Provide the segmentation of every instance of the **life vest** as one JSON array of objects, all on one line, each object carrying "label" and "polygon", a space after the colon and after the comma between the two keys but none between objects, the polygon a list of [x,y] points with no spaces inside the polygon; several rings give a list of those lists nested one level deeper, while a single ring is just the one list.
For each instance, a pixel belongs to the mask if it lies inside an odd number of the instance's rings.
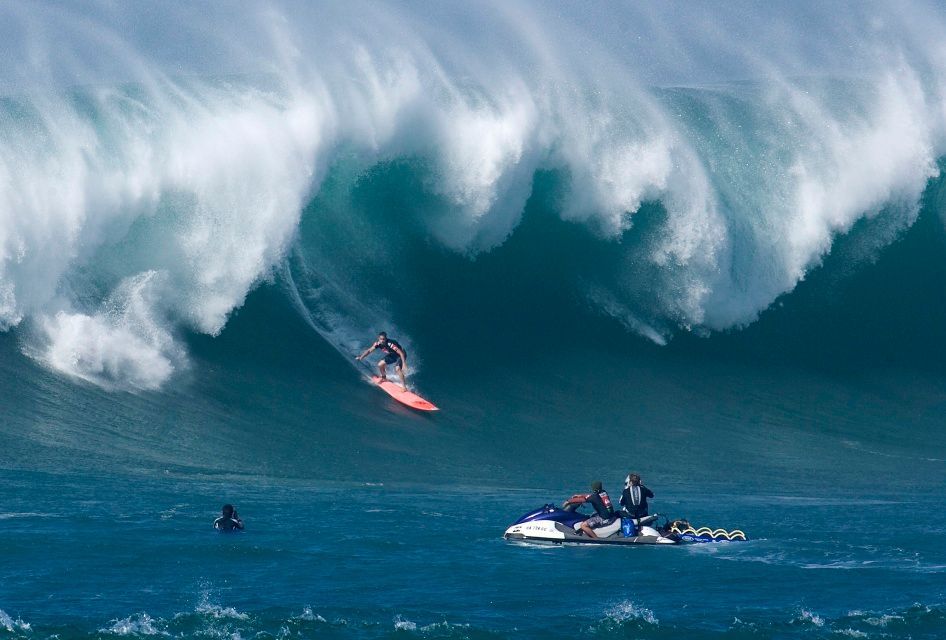
[{"label": "life vest", "polygon": [[612,504],[609,496],[605,490],[603,490],[598,494],[606,508],[610,511],[614,511],[613,510]]},{"label": "life vest", "polygon": [[575,504],[580,505],[591,501],[592,497],[596,495],[599,497],[602,503],[609,514],[613,514],[613,507],[609,496],[605,490],[603,490],[597,494],[592,493],[586,494],[576,494],[567,500],[565,504]]},{"label": "life vest", "polygon": [[392,354],[399,355],[395,348],[404,354],[404,350],[398,342],[392,339],[387,338],[387,339],[376,341],[375,347],[388,354]]}]

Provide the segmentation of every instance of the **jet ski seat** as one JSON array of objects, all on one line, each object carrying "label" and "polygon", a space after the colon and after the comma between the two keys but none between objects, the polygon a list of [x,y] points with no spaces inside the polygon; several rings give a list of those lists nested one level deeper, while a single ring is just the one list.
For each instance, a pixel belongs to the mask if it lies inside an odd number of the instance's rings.
[{"label": "jet ski seat", "polygon": [[[600,538],[609,537],[621,530],[621,517],[615,517],[612,523],[609,524],[602,527],[594,528],[594,533]],[[580,530],[582,522],[575,523],[574,528],[576,531]]]}]

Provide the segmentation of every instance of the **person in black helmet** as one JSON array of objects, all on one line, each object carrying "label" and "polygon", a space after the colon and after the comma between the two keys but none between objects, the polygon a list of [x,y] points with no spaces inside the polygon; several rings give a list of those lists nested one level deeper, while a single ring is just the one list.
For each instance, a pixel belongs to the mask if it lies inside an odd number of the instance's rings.
[{"label": "person in black helmet", "polygon": [[230,532],[244,529],[244,524],[231,504],[225,504],[222,508],[222,516],[216,519],[214,523],[214,528],[223,532]]},{"label": "person in black helmet", "polygon": [[405,373],[407,356],[405,351],[397,341],[389,338],[385,332],[380,332],[376,341],[367,349],[355,358],[360,361],[377,349],[382,350],[385,354],[384,358],[378,363],[381,381],[386,380],[386,369],[387,365],[394,365],[400,377],[402,386],[406,392],[407,388]]},{"label": "person in black helmet", "polygon": [[585,501],[595,509],[595,513],[580,525],[581,531],[587,536],[591,538],[597,538],[594,529],[609,525],[614,521],[614,511],[608,494],[603,488],[601,481],[594,481],[591,486],[593,492],[587,495]]}]

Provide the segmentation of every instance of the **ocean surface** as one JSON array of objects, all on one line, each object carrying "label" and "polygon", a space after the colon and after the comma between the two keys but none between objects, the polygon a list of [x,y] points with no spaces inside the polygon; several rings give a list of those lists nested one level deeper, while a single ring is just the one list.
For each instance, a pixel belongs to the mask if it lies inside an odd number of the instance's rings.
[{"label": "ocean surface", "polygon": [[[46,2],[0,7],[0,160],[0,640],[394,638],[946,638],[946,243],[946,12],[937,3],[654,3],[483,2],[466,5],[413,2],[138,4]],[[650,510],[699,525],[746,531],[748,542],[631,548],[546,546],[503,541],[503,530],[528,510],[588,490],[595,479],[616,496],[628,472],[638,472],[655,494]],[[414,413],[371,386],[355,357],[382,329],[406,347],[412,385],[442,411]],[[211,528],[224,502],[236,505],[247,531],[224,536]]]}]

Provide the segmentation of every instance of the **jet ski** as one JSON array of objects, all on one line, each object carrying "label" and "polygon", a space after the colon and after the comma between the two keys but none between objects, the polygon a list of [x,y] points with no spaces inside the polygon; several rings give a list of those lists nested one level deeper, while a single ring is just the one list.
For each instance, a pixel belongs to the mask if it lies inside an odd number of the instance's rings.
[{"label": "jet ski", "polygon": [[504,538],[511,541],[540,542],[560,544],[651,545],[672,545],[681,543],[681,537],[663,527],[657,529],[658,514],[635,519],[623,511],[616,512],[614,520],[610,524],[594,529],[597,539],[586,536],[580,529],[580,524],[590,516],[577,510],[578,504],[567,502],[560,508],[551,503],[525,514],[504,531]]}]

